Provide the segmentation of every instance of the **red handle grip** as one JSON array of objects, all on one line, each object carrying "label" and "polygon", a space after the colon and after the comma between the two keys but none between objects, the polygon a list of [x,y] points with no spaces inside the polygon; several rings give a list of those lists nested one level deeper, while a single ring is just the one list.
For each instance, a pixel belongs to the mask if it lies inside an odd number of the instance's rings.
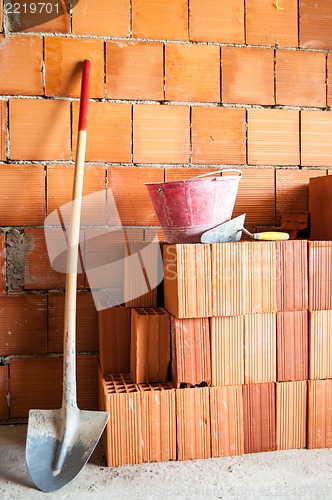
[{"label": "red handle grip", "polygon": [[87,113],[88,109],[89,91],[90,81],[91,61],[87,59],[83,61],[83,68],[81,88],[80,105],[79,123],[78,130],[81,131],[86,131],[87,127]]}]

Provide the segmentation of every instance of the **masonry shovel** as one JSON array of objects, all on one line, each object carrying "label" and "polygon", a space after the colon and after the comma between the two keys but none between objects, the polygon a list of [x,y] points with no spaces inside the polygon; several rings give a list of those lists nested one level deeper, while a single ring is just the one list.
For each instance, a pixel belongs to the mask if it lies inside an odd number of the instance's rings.
[{"label": "masonry shovel", "polygon": [[246,214],[242,214],[242,215],[215,227],[203,233],[201,237],[201,242],[204,243],[230,242],[235,241],[240,241],[242,235],[242,231],[255,240],[277,241],[288,240],[290,235],[288,233],[272,231],[251,234],[248,230],[244,228],[244,222]]},{"label": "masonry shovel", "polygon": [[78,250],[84,169],[89,81],[91,62],[85,59],[83,68],[78,136],[74,180],[73,195],[68,247],[64,323],[63,393],[61,410],[30,410],[29,415],[26,451],[26,459],[31,478],[39,489],[45,492],[51,492],[59,489],[68,483],[78,474],[89,458],[99,440],[109,417],[107,412],[80,410],[77,405],[76,388],[76,306]]}]

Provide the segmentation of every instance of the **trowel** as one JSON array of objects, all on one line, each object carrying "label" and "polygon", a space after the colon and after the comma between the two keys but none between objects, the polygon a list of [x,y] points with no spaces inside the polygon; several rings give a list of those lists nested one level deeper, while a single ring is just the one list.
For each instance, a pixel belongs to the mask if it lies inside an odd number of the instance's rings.
[{"label": "trowel", "polygon": [[284,232],[270,231],[251,234],[244,226],[246,214],[242,214],[242,215],[221,224],[203,233],[201,237],[201,243],[233,242],[240,241],[243,232],[253,239],[255,240],[276,241],[289,240],[289,234]]}]

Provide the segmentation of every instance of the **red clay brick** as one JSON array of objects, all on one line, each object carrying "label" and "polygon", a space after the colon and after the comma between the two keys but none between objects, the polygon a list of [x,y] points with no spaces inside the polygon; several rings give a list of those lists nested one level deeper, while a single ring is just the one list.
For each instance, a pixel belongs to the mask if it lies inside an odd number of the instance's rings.
[{"label": "red clay brick", "polygon": [[42,225],[44,221],[44,167],[41,165],[0,165],[0,226],[13,226]]},{"label": "red clay brick", "polygon": [[203,383],[211,385],[211,365],[210,342],[210,335],[209,322],[208,318],[182,319],[171,317],[171,337],[172,353],[171,357],[172,381],[174,387],[179,387],[183,384],[196,385]]},{"label": "red clay brick", "polygon": [[281,219],[282,213],[296,211],[309,211],[309,182],[311,177],[326,176],[326,170],[316,170],[276,169],[276,221],[278,225]]},{"label": "red clay brick", "polygon": [[305,48],[328,49],[332,49],[332,36],[330,27],[332,19],[332,6],[329,0],[320,0],[317,2],[313,2],[306,0],[300,0],[299,4],[300,42],[300,46]]},{"label": "red clay brick", "polygon": [[32,36],[23,36],[19,35],[15,36],[7,37],[0,35],[0,64],[2,69],[1,73],[0,90],[0,94],[15,94],[38,95],[43,94],[42,65],[43,51],[43,42],[42,37]]},{"label": "red clay brick", "polygon": [[288,381],[305,380],[308,378],[308,315],[307,311],[287,311],[287,312],[277,312],[277,381]]},{"label": "red clay brick", "polygon": [[330,270],[332,267],[332,241],[309,241],[308,244],[309,268],[309,311],[322,310],[332,310],[332,276]]},{"label": "red clay brick", "polygon": [[194,41],[201,41],[225,43],[244,43],[244,5],[243,0],[233,0],[231,3],[226,0],[211,0],[207,3],[203,3],[199,0],[191,0],[189,14],[190,15],[189,22],[190,39]]},{"label": "red clay brick", "polygon": [[99,310],[98,315],[99,347],[99,359],[101,371],[104,376],[109,374],[124,373],[129,373],[130,369],[130,348],[131,326],[131,309],[120,306]]},{"label": "red clay brick", "polygon": [[211,439],[212,457],[218,457],[240,455],[244,453],[243,401],[241,384],[236,386],[220,387],[210,387],[210,394],[211,430]]},{"label": "red clay brick", "polygon": [[6,246],[5,233],[1,232],[0,233],[0,295],[2,295],[6,293]]},{"label": "red clay brick", "polygon": [[[94,352],[98,351],[98,321],[97,312],[93,300],[92,294],[88,292],[77,293],[77,318],[76,323],[77,339],[76,352]],[[65,296],[61,293],[48,293],[48,329],[47,352],[52,353],[63,353],[64,311],[64,304]]]},{"label": "red clay brick", "polygon": [[332,240],[332,228],[330,223],[332,214],[331,211],[332,207],[330,202],[332,194],[332,177],[328,175],[323,177],[315,177],[310,179],[309,184],[309,201],[310,223],[310,237],[314,240]]},{"label": "red clay brick", "polygon": [[82,62],[85,58],[92,61],[89,93],[89,97],[94,98],[104,97],[104,49],[102,40],[94,39],[85,39],[83,44],[81,39],[76,39],[60,37],[45,37],[45,91],[46,95],[79,97],[81,88]]},{"label": "red clay brick", "polygon": [[276,60],[276,104],[299,106],[326,107],[326,57],[324,53],[299,51],[278,50]]},{"label": "red clay brick", "polygon": [[306,432],[307,410],[307,382],[307,380],[295,382],[284,382],[276,384],[276,446],[278,450],[302,448],[306,448]]},{"label": "red clay brick", "polygon": [[45,295],[21,295],[19,296],[6,296],[0,297],[1,322],[0,331],[0,355],[19,355],[46,354],[47,328],[47,299]]},{"label": "red clay brick", "polygon": [[272,451],[276,449],[275,431],[275,383],[264,383],[262,384],[252,384],[243,386],[243,403],[244,407],[243,411],[244,425],[244,453],[254,453],[268,451]]},{"label": "red clay brick", "polygon": [[309,379],[332,379],[332,357],[330,336],[332,321],[332,310],[316,310],[310,312],[309,341]]},{"label": "red clay brick", "polygon": [[327,56],[328,66],[327,85],[327,106],[331,107],[332,105],[332,80],[331,76],[332,72],[332,57],[330,53],[328,53]]},{"label": "red clay brick", "polygon": [[247,48],[239,47],[222,47],[222,102],[229,103],[262,104],[274,104],[274,51],[271,49]]},{"label": "red clay brick", "polygon": [[[132,138],[132,126],[131,121],[132,105],[124,103],[92,102],[89,105],[88,116],[86,157],[86,161],[115,162],[131,162]],[[76,153],[77,133],[79,110],[79,102],[73,102],[73,119],[72,123],[73,131],[73,135],[72,139],[73,145],[73,157]]]},{"label": "red clay brick", "polygon": [[130,374],[134,383],[142,383],[165,382],[168,380],[168,369],[170,361],[170,321],[167,312],[162,308],[133,308],[131,311],[131,344],[130,367]]},{"label": "red clay brick", "polygon": [[205,163],[209,164],[213,163],[224,164],[243,164],[246,160],[246,122],[245,109],[235,109],[204,107],[192,107],[192,157],[193,163]]},{"label": "red clay brick", "polygon": [[311,449],[328,448],[332,448],[332,437],[331,433],[332,419],[332,380],[308,380],[308,412],[307,423],[308,429],[307,444],[307,448]]},{"label": "red clay brick", "polygon": [[248,162],[252,165],[298,165],[300,160],[299,155],[299,113],[297,110],[265,109],[248,109]]},{"label": "red clay brick", "polygon": [[276,381],[276,313],[268,313],[266,314],[250,314],[245,316],[244,350],[245,354],[244,366],[245,370],[244,376],[245,384],[252,384]]},{"label": "red clay brick", "polygon": [[129,35],[130,23],[130,0],[114,0],[110,3],[109,0],[98,0],[98,3],[94,0],[79,0],[72,12],[72,31],[76,34],[104,36],[121,36],[125,37]]},{"label": "red clay brick", "polygon": [[301,111],[301,166],[330,166],[331,162],[332,146],[332,118],[329,111],[317,111],[308,110],[304,111]]},{"label": "red clay brick", "polygon": [[[62,357],[52,358],[15,358],[10,361],[10,418],[27,418],[30,409],[56,409],[61,406],[62,388],[62,366],[63,362]],[[81,409],[98,410],[98,357],[94,355],[81,355],[77,357],[77,389],[78,405]]]},{"label": "red clay brick", "polygon": [[248,0],[246,3],[246,43],[256,45],[275,45],[297,47],[298,45],[298,23],[297,0],[288,0],[286,3],[280,0],[278,4],[269,0]]},{"label": "red clay brick", "polygon": [[106,97],[114,99],[163,100],[164,95],[163,54],[163,45],[160,43],[138,42],[106,42]]},{"label": "red clay brick", "polygon": [[[147,182],[164,182],[164,170],[161,168],[151,168],[129,167],[124,168],[118,167],[112,167],[108,169],[108,184],[109,195],[113,194],[114,199],[122,225],[124,226],[139,225],[146,225],[151,226],[160,224],[154,209],[145,184]],[[116,224],[117,222],[112,213],[113,199],[109,196],[108,224]]]},{"label": "red clay brick", "polygon": [[183,106],[134,105],[134,121],[133,125],[134,155],[134,162],[139,163],[186,163],[189,161],[190,149],[190,134],[189,107]]},{"label": "red clay brick", "polygon": [[70,105],[69,101],[18,99],[11,99],[9,105],[10,133],[10,156],[12,160],[70,160]]},{"label": "red clay brick", "polygon": [[67,9],[68,2],[60,2],[52,3],[53,9],[53,14],[59,13],[56,15],[50,15],[45,8],[36,15],[33,10],[29,10],[30,1],[27,5],[27,11],[25,14],[23,7],[24,2],[19,2],[24,12],[19,16],[16,16],[13,21],[9,23],[9,28],[11,32],[34,32],[57,33],[70,33],[70,14],[68,8]]},{"label": "red clay brick", "polygon": [[177,430],[177,444],[178,460],[193,460],[211,457],[210,413],[209,396],[209,387],[196,387],[194,388],[176,389]]},{"label": "red clay brick", "polygon": [[9,392],[9,369],[8,365],[0,365],[0,421],[6,421],[9,417],[9,410],[7,397]]},{"label": "red clay brick", "polygon": [[220,47],[209,45],[166,44],[165,61],[165,95],[167,100],[174,101],[187,101],[220,102]]},{"label": "red clay brick", "polygon": [[[26,228],[24,232],[25,238],[25,264],[24,277],[25,283],[24,285],[26,289],[65,289],[66,255],[61,259],[61,263],[57,261],[57,269],[63,269],[63,272],[55,271],[51,265],[46,245],[44,229]],[[50,244],[52,246],[52,237],[55,245],[61,244],[59,233],[59,229],[55,228],[54,229],[48,228],[47,233]],[[78,287],[82,287],[84,282],[84,275],[79,272],[78,277]]]},{"label": "red clay brick", "polygon": [[7,102],[5,101],[0,101],[0,160],[6,160],[7,135]]},{"label": "red clay brick", "polygon": [[[106,174],[105,167],[99,166],[86,165],[84,174],[83,195],[83,199],[81,215],[81,225],[106,225]],[[52,211],[57,210],[64,205],[71,202],[73,185],[74,171],[74,167],[69,165],[47,165],[47,214],[49,215]],[[62,216],[69,220],[70,216],[70,206],[61,209]],[[92,194],[96,192],[95,196],[87,196]]]},{"label": "red clay brick", "polygon": [[188,5],[187,0],[169,0],[167,3],[162,0],[154,0],[154,2],[146,2],[146,0],[133,0],[132,5],[132,9],[133,37],[140,38],[179,40],[184,40],[188,39]]}]

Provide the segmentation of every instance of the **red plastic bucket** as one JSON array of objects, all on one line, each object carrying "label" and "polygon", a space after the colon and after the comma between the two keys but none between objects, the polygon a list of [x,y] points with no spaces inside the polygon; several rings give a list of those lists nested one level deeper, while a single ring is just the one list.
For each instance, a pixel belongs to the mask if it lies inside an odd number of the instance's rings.
[{"label": "red plastic bucket", "polygon": [[[235,169],[225,169],[184,180],[161,183],[145,183],[166,239],[168,243],[191,243],[200,242],[200,238],[203,232],[231,219],[237,194],[239,181],[242,175],[242,171]],[[230,175],[222,176],[226,172],[234,172],[240,175],[234,176]],[[220,177],[216,177],[215,173],[220,173]],[[215,177],[207,177],[213,175]]]}]

